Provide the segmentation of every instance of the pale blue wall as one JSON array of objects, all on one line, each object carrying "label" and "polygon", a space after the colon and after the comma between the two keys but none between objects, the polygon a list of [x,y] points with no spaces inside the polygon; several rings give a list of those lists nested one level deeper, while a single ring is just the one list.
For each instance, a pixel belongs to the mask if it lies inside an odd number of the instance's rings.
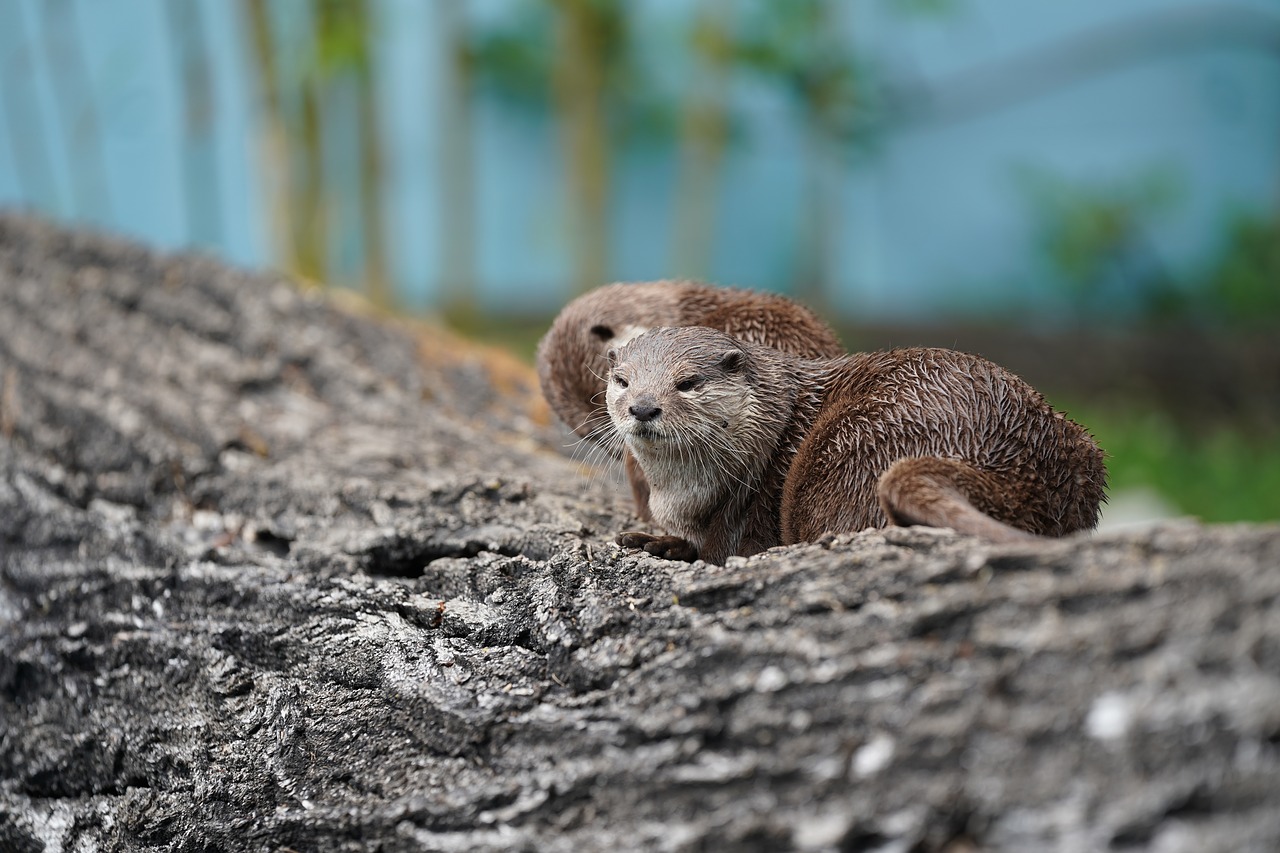
[{"label": "pale blue wall", "polygon": [[[1280,201],[1280,1],[1228,4],[1235,10],[1257,10],[1273,29],[1270,45],[1192,43],[1068,82],[1031,99],[970,117],[941,121],[924,118],[883,138],[874,154],[825,178],[838,184],[839,238],[832,255],[837,305],[863,318],[928,317],[958,306],[971,313],[1015,301],[1051,308],[1055,298],[1035,247],[1029,203],[1016,177],[1020,168],[1038,169],[1082,182],[1125,181],[1154,168],[1173,174],[1179,188],[1175,205],[1152,224],[1151,239],[1176,275],[1190,276],[1214,254],[1225,216],[1234,210],[1276,211]],[[183,198],[182,94],[161,0],[6,0],[0,9],[0,205],[31,207],[62,220],[100,223],[167,249],[194,241]],[[552,310],[568,296],[570,270],[564,171],[552,122],[483,97],[474,105],[478,292],[493,308]],[[407,304],[429,305],[439,289],[444,210],[435,186],[439,161],[438,100],[445,64],[430,2],[377,0],[381,49],[378,55],[394,272]],[[770,88],[743,75],[731,88],[743,122],[739,142],[726,157],[709,278],[722,282],[789,290],[804,240],[804,148],[794,109]],[[871,52],[892,78],[944,87],[967,69],[1034,52],[1095,27],[1150,12],[1177,14],[1189,4],[1164,0],[1029,3],[1024,0],[956,0],[954,14],[906,19],[887,13],[885,0],[859,0],[845,16],[851,40]],[[256,267],[272,263],[260,152],[253,78],[237,2],[195,0],[212,47],[217,122],[210,140],[220,175],[219,254]],[[672,143],[613,151],[612,278],[651,278],[671,274],[672,209],[678,172]],[[73,4],[102,147],[89,152],[71,122],[87,107],[56,99],[49,26],[57,27],[59,2]],[[689,4],[653,0],[635,5],[641,26],[658,44]],[[684,85],[688,65],[659,51],[649,58],[655,74],[674,90]],[[359,230],[346,223],[334,250],[338,267],[355,269]],[[346,141],[327,152],[336,182],[355,153]],[[72,176],[90,174],[98,160],[104,165],[105,193],[88,192]],[[514,2],[473,2],[476,17],[501,16]],[[304,5],[273,3],[277,22],[286,27]]]},{"label": "pale blue wall", "polygon": [[[108,3],[71,0],[79,27],[70,44],[82,51],[93,104],[56,102],[51,77],[48,23],[57,20],[58,0],[8,0],[0,4],[0,82],[7,106],[25,90],[36,109],[37,127],[16,126],[12,108],[0,108],[0,205],[33,208],[59,219],[103,225],[168,249],[190,244],[182,193],[181,160],[183,149],[181,95],[160,0],[122,0]],[[216,249],[233,261],[259,265],[267,260],[267,243],[256,185],[256,144],[250,107],[251,90],[238,23],[231,2],[197,2],[205,24],[214,65],[217,124],[212,142],[222,174],[223,239]],[[49,187],[13,145],[21,135],[37,146],[53,177]],[[72,174],[94,174],[96,163],[102,163],[106,190],[88,199],[77,195]],[[75,122],[88,109],[95,115],[101,151],[88,150]]]}]

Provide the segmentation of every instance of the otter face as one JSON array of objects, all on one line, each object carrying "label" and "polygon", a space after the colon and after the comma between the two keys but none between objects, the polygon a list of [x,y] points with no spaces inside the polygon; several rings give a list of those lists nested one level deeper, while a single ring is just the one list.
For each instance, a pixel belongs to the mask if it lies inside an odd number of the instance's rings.
[{"label": "otter face", "polygon": [[616,284],[599,288],[571,302],[560,314],[540,344],[537,358],[538,370],[545,396],[562,421],[582,438],[597,442],[609,428],[604,405],[607,372],[610,368],[606,355],[610,348],[621,347],[653,326],[676,321],[678,293],[669,287],[650,284]]},{"label": "otter face", "polygon": [[604,381],[607,385],[608,371],[612,368],[609,353],[620,348],[649,330],[647,326],[631,323],[612,323],[604,322],[592,325],[586,332],[586,339],[583,343],[583,349],[589,353],[590,373],[595,377],[605,377]]},{"label": "otter face", "polygon": [[654,329],[607,353],[609,367],[606,397],[608,413],[617,433],[643,465],[663,458],[702,459],[708,461],[733,452],[734,438],[750,415],[753,396],[743,371],[747,355],[733,338],[710,329],[687,327]]}]

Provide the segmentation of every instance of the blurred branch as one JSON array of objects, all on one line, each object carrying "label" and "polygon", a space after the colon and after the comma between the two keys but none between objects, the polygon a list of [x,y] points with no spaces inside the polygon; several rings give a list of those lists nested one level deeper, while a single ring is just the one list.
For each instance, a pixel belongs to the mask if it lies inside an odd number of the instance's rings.
[{"label": "blurred branch", "polygon": [[901,83],[885,86],[885,121],[896,126],[959,121],[1000,110],[1093,77],[1183,52],[1229,45],[1244,49],[1254,49],[1280,57],[1280,16],[1238,4],[1202,3],[1136,15],[1118,23],[1105,24],[1006,60],[987,63],[951,76],[935,84]]}]

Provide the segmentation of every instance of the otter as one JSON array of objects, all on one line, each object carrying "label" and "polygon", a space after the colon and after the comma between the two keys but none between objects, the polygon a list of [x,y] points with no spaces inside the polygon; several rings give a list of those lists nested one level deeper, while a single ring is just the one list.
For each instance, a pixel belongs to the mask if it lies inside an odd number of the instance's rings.
[{"label": "otter", "polygon": [[650,520],[647,483],[635,460],[621,448],[601,441],[612,429],[604,404],[607,367],[606,353],[653,327],[703,326],[718,329],[744,341],[770,346],[809,358],[835,357],[845,352],[833,330],[806,307],[780,295],[711,286],[689,281],[667,280],[641,283],[619,283],[603,286],[573,300],[563,309],[537,347],[536,365],[543,393],[556,415],[584,441],[606,448],[622,458],[640,520]]},{"label": "otter", "polygon": [[854,532],[871,527],[918,524],[950,528],[1003,543],[1066,534],[1095,527],[1107,480],[1102,451],[1088,431],[1051,407],[1036,390],[1016,376],[982,357],[944,349],[912,348],[855,354],[833,359],[808,359],[739,340],[711,328],[655,328],[608,352],[607,408],[614,428],[613,442],[633,453],[649,484],[652,517],[672,535],[625,532],[616,541],[667,558],[721,563],[731,555],[748,556],[775,545],[811,541],[826,533]]}]

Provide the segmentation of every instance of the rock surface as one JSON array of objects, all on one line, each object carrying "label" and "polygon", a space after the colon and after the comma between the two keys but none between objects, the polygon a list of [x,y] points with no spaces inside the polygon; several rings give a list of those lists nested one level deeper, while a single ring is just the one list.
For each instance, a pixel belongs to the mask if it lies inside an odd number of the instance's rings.
[{"label": "rock surface", "polygon": [[561,455],[528,371],[432,331],[370,318],[292,289],[285,281],[0,216],[0,851],[177,850],[413,851],[420,850],[1273,850],[1280,846],[1280,526],[1180,526],[1003,548],[939,531],[891,528],[778,550],[722,567],[676,564],[620,551],[609,539],[632,520],[606,480]]}]

